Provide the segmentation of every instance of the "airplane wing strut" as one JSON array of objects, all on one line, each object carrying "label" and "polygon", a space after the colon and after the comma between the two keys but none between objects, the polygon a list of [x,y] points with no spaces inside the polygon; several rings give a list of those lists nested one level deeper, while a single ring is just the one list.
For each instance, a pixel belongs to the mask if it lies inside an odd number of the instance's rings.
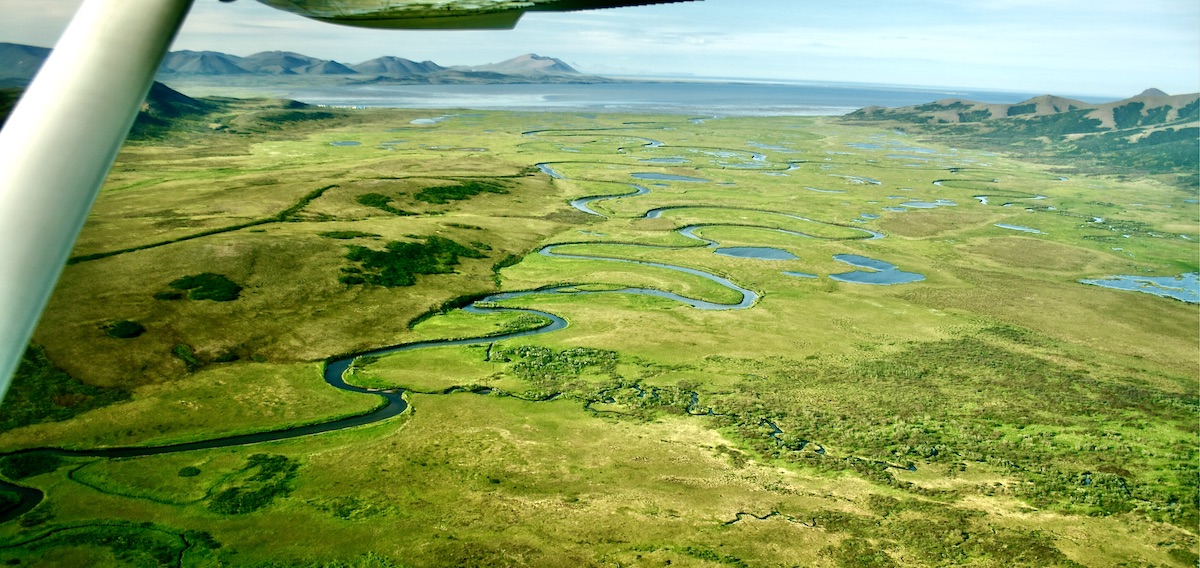
[{"label": "airplane wing strut", "polygon": [[86,0],[0,131],[0,399],[6,390],[91,206],[151,86],[159,66],[193,0]]}]

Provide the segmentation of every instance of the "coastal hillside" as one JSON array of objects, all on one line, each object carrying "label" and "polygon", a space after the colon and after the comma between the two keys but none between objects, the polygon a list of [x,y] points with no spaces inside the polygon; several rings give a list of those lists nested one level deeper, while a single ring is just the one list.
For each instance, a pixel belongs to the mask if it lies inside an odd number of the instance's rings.
[{"label": "coastal hillside", "polygon": [[1163,176],[1166,180],[1188,187],[1198,187],[1197,170],[1200,166],[1200,94],[1171,95],[1152,88],[1130,98],[1113,102],[1096,104],[1050,95],[1039,96],[1016,104],[995,104],[959,99],[945,99],[925,104],[897,108],[867,107],[844,116],[848,122],[891,122],[906,130],[947,138],[962,146],[990,148],[1062,164],[1076,170],[1120,173],[1133,171]]},{"label": "coastal hillside", "polygon": [[0,87],[9,88],[23,86],[37,71],[48,56],[50,52],[48,48],[0,42]]},{"label": "coastal hillside", "polygon": [[218,101],[193,98],[178,92],[163,84],[156,81],[152,85],[130,132],[130,139],[138,139],[154,137],[171,129],[184,126],[221,109],[226,106]]},{"label": "coastal hillside", "polygon": [[1072,99],[1050,95],[1039,96],[1016,104],[994,104],[958,99],[945,99],[926,104],[892,109],[880,107],[868,107],[851,113],[850,118],[891,119],[930,124],[981,123],[1010,119],[1009,124],[1017,128],[1040,129],[1052,123],[1065,134],[1084,133],[1147,127],[1171,127],[1181,123],[1195,122],[1200,114],[1197,94],[1169,95],[1157,89],[1151,88],[1134,97],[1109,103],[1092,104]]},{"label": "coastal hillside", "polygon": [[[142,106],[129,135],[130,139],[152,138],[174,129],[207,129],[207,123],[201,119],[226,107],[226,103],[216,100],[198,99],[186,96],[158,82],[154,82]],[[11,87],[0,89],[0,126],[4,125],[23,92],[22,88]]]},{"label": "coastal hillside", "polygon": [[[312,124],[342,116],[338,110],[326,109],[286,99],[257,99],[197,98],[189,97],[159,82],[154,82],[129,133],[128,140],[142,140],[174,137],[181,139],[213,133],[236,134],[259,134],[301,129],[307,124]],[[22,93],[22,88],[0,88],[0,127],[4,124]]]},{"label": "coastal hillside", "polygon": [[17,101],[22,93],[22,89],[10,87],[11,88],[0,88],[0,127],[2,127],[8,116],[11,112]]}]

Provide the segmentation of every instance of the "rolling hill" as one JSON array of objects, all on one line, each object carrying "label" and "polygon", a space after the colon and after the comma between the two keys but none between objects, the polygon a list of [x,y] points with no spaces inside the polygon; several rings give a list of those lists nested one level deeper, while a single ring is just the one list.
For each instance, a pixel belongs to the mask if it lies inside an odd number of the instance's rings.
[{"label": "rolling hill", "polygon": [[18,44],[0,42],[0,87],[9,87],[20,86],[35,74],[49,54],[51,49]]},{"label": "rolling hill", "polygon": [[992,104],[960,99],[945,99],[926,104],[890,109],[879,107],[868,107],[854,112],[848,117],[866,119],[895,119],[913,122],[935,124],[972,123],[992,123],[998,120],[1011,119],[1010,123],[1018,128],[1023,124],[1036,128],[1050,122],[1061,124],[1068,133],[1080,133],[1127,129],[1140,127],[1167,126],[1196,120],[1199,115],[1197,103],[1198,94],[1170,95],[1153,88],[1127,99],[1103,104],[1092,104],[1072,99],[1050,95],[1039,96],[1016,104]]},{"label": "rolling hill", "polygon": [[893,122],[920,133],[948,137],[963,146],[989,148],[1062,164],[1081,170],[1121,173],[1134,171],[1173,177],[1170,181],[1191,188],[1200,186],[1197,171],[1200,166],[1200,94],[1169,95],[1153,87],[1131,98],[1098,105],[1051,95],[1038,96],[1016,104],[992,104],[959,99],[945,99],[926,104],[897,108],[867,107],[846,115],[845,120],[851,122]]},{"label": "rolling hill", "polygon": [[[191,98],[176,91],[159,82],[154,82],[143,104],[130,133],[130,138],[135,139],[152,137],[168,129],[177,127],[187,120],[202,117],[221,109],[224,105],[217,101]],[[4,124],[22,93],[22,88],[0,88],[0,127]]]},{"label": "rolling hill", "polygon": [[157,81],[152,85],[130,132],[129,138],[142,139],[156,136],[166,131],[181,126],[186,120],[204,117],[226,106],[220,102],[189,97]]}]

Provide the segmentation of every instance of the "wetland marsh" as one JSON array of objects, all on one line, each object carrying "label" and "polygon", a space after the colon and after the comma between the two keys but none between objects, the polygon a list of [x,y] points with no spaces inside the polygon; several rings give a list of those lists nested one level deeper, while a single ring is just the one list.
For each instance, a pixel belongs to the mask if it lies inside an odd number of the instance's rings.
[{"label": "wetland marsh", "polygon": [[[1088,284],[1114,274],[1168,277],[1200,271],[1195,194],[1144,177],[1061,176],[1049,167],[822,117],[730,118],[494,111],[341,110],[279,130],[236,130],[257,109],[244,106],[212,120],[231,128],[126,145],[90,218],[5,407],[40,398],[54,403],[0,432],[1,561],[31,565],[441,565],[1042,566],[1195,565],[1198,550],[1197,306],[1178,300]],[[190,298],[170,286],[195,274],[239,288],[223,301]],[[142,326],[131,338],[108,334],[117,322]]]}]

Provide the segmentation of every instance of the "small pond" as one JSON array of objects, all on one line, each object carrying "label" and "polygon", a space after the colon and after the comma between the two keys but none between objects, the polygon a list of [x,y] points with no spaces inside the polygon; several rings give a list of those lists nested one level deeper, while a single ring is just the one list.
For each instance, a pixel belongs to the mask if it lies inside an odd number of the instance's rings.
[{"label": "small pond", "polygon": [[942,199],[938,199],[932,202],[920,201],[911,201],[900,204],[904,207],[912,209],[932,209],[945,206],[950,207],[957,206],[957,203],[951,200]]},{"label": "small pond", "polygon": [[805,273],[803,272],[787,271],[782,274],[793,277],[809,279],[815,279],[820,277],[815,274]]},{"label": "small pond", "polygon": [[451,115],[443,115],[443,116],[428,118],[421,118],[410,121],[410,124],[415,125],[433,125],[446,120],[452,117]]},{"label": "small pond", "polygon": [[788,251],[781,249],[767,247],[726,247],[714,249],[714,253],[724,256],[764,260],[794,260],[799,258]]},{"label": "small pond", "polygon": [[761,149],[777,151],[782,152],[795,152],[792,149],[776,145],[765,144],[756,142],[746,142],[749,146]]},{"label": "small pond", "polygon": [[681,157],[664,157],[660,158],[652,158],[640,159],[639,162],[646,163],[680,164],[687,163],[690,161],[685,158]]},{"label": "small pond", "polygon": [[335,141],[330,143],[333,146],[343,147],[347,147],[360,146],[362,142],[356,141]]},{"label": "small pond", "polygon": [[829,275],[833,279],[839,281],[853,283],[879,285],[889,285],[902,284],[922,281],[926,278],[921,274],[902,271],[892,264],[879,260],[858,255],[841,254],[833,256],[834,259],[858,268],[868,269]]},{"label": "small pond", "polygon": [[696,183],[707,183],[712,180],[672,174],[666,174],[650,172],[631,173],[630,176],[636,179],[647,180],[670,181]]},{"label": "small pond", "polygon": [[1032,228],[1016,225],[1001,223],[994,225],[997,227],[1012,230],[1036,234],[1045,234],[1043,231]]},{"label": "small pond", "polygon": [[1159,277],[1126,275],[1114,276],[1106,279],[1080,280],[1081,283],[1121,290],[1141,292],[1163,297],[1167,297],[1195,304],[1200,303],[1200,273],[1189,273],[1178,276],[1165,276]]},{"label": "small pond", "polygon": [[881,181],[871,178],[863,176],[857,176],[834,174],[829,174],[830,176],[843,178],[852,183],[863,185],[882,185]]},{"label": "small pond", "polygon": [[936,154],[936,151],[932,149],[913,146],[895,145],[890,148],[897,151],[924,154]]}]

